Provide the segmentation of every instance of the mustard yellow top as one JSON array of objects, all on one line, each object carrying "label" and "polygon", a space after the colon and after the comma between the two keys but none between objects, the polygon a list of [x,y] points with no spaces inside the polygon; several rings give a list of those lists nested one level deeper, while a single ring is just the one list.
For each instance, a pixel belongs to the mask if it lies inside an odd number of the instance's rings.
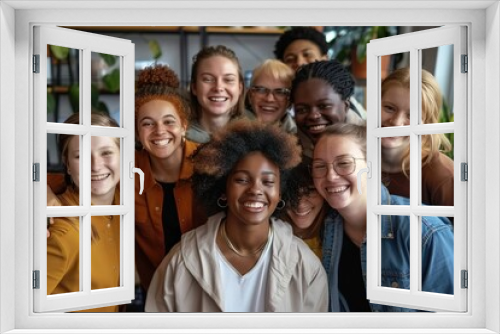
[{"label": "mustard yellow top", "polygon": [[[58,294],[79,291],[79,257],[80,241],[78,216],[68,218],[54,218],[54,224],[49,226],[50,236],[47,240],[47,294]],[[92,290],[114,287],[118,287],[120,283],[120,216],[92,216],[92,223],[93,231],[97,233],[98,237],[91,241],[91,286]],[[69,187],[64,194],[58,196],[63,205],[79,205],[78,193]],[[118,312],[118,306],[103,307],[85,310],[80,312]],[[117,186],[114,202],[119,204],[119,190]]]},{"label": "mustard yellow top", "polygon": [[309,248],[319,257],[317,258],[322,259],[322,247],[320,237],[319,235],[316,236],[311,238],[305,239],[302,240],[309,246]]}]

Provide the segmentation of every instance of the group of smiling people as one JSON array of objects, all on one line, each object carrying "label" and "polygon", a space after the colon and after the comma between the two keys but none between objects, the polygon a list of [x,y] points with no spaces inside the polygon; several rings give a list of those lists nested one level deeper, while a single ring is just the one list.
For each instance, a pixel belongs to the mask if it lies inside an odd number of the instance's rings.
[{"label": "group of smiling people", "polygon": [[[234,312],[417,311],[393,306],[371,304],[366,297],[366,175],[361,178],[362,193],[358,192],[357,172],[366,167],[366,131],[363,111],[352,98],[355,83],[347,69],[337,61],[327,59],[324,35],[310,27],[296,27],[284,33],[276,44],[276,59],[265,61],[254,70],[250,86],[245,90],[241,67],[234,52],[223,46],[205,47],[194,57],[189,94],[183,92],[176,74],[168,66],[158,65],[144,69],[139,76],[135,110],[137,140],[136,164],[145,174],[143,195],[139,194],[140,185],[136,179],[135,208],[136,269],[142,286],[147,293],[145,312]],[[422,217],[422,291],[453,294],[453,224],[446,217]],[[409,290],[409,218],[405,216],[383,216],[382,267],[381,285]],[[78,266],[78,246],[71,248],[69,220],[57,219],[48,230],[48,293],[76,291],[67,281]],[[429,205],[452,205],[438,202],[453,193],[453,162],[441,152],[449,143],[440,135],[430,135],[422,142],[423,166],[431,165],[433,177],[439,175],[439,184],[430,182],[421,190],[429,193]],[[382,126],[409,125],[409,72],[406,81],[400,78],[409,71],[402,68],[384,80],[382,102]],[[110,159],[97,151],[92,137],[92,202],[106,194],[109,203],[116,201],[119,180],[98,176],[112,174]],[[409,145],[408,141],[389,138],[382,140],[382,153],[394,160],[389,173],[401,173],[407,178],[407,189],[399,183],[399,188],[409,190],[408,170],[405,164]],[[103,259],[99,253],[92,251],[92,286],[106,287],[94,273],[106,273],[115,258]],[[71,178],[74,168],[70,169],[71,151],[62,149],[69,187],[59,198],[78,195],[78,180]],[[392,192],[382,184],[382,203],[406,206],[408,199]],[[441,96],[438,89],[433,100],[422,108],[437,120]],[[98,233],[111,233],[97,230],[91,246],[106,249],[117,245],[105,245],[111,238],[99,238]],[[85,311],[90,312],[117,311],[117,306]],[[107,287],[119,286],[117,273],[105,277],[117,281]],[[117,141],[107,145],[119,150]]]}]

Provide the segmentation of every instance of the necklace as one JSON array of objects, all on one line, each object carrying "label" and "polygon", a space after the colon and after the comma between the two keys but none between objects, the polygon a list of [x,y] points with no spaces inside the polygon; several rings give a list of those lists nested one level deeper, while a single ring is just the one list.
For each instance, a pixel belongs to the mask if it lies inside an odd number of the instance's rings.
[{"label": "necklace", "polygon": [[220,229],[221,230],[221,234],[224,239],[226,244],[230,250],[234,252],[237,255],[241,257],[249,257],[257,254],[263,250],[272,239],[273,235],[272,227],[271,223],[269,226],[268,237],[266,241],[259,247],[255,250],[253,251],[249,254],[244,254],[237,250],[235,246],[232,243],[227,235],[225,222],[224,222]]}]

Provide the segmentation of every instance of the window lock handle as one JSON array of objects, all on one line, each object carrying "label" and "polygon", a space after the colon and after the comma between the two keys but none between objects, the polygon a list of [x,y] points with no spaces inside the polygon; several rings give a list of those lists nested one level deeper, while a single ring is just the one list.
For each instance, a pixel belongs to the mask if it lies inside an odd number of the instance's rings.
[{"label": "window lock handle", "polygon": [[367,168],[364,168],[358,171],[357,176],[357,187],[359,194],[362,194],[361,183],[361,178],[363,173],[366,172],[367,174],[368,179],[371,179],[371,162],[367,161]]},{"label": "window lock handle", "polygon": [[134,177],[134,173],[135,173],[139,174],[140,180],[140,194],[142,195],[143,190],[144,186],[144,175],[143,171],[139,168],[134,167],[134,163],[132,160],[129,164],[129,172],[130,172],[129,176],[132,180]]}]

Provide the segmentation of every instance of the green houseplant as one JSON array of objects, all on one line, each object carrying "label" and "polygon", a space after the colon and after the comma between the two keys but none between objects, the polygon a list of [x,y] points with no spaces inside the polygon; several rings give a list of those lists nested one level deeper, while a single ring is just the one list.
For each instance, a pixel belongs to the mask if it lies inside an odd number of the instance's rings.
[{"label": "green houseplant", "polygon": [[[398,30],[396,26],[331,26],[324,29],[331,54],[331,57],[337,59],[345,65],[350,67],[354,76],[360,78],[366,78],[366,58],[367,44],[370,40],[380,38],[392,36],[397,34]],[[386,57],[383,61],[384,66],[387,68],[389,64],[389,57]]]}]

